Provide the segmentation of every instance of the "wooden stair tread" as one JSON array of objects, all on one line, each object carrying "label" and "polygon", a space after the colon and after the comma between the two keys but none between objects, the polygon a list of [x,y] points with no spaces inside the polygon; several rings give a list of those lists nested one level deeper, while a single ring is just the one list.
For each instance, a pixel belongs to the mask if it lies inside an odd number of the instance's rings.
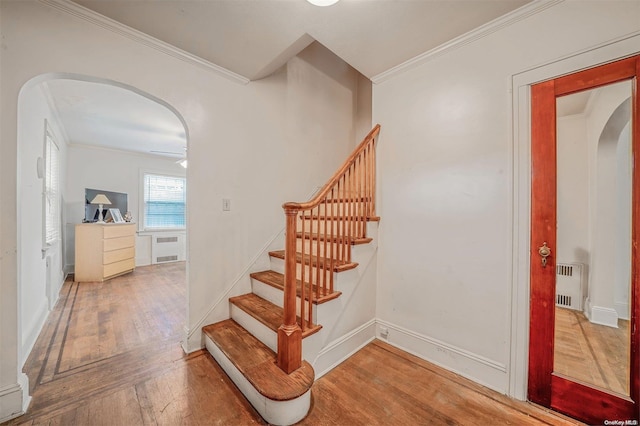
[{"label": "wooden stair tread", "polygon": [[[280,273],[270,270],[266,271],[258,272],[250,274],[251,278],[255,279],[280,290],[284,292],[284,275]],[[317,304],[321,304],[334,299],[340,296],[342,292],[336,291],[323,295],[318,298],[316,295],[316,285],[312,285],[312,290],[313,294],[312,299],[312,303]],[[296,293],[299,298],[301,294],[301,281],[296,279]],[[305,300],[309,300],[309,292],[305,290]]]},{"label": "wooden stair tread", "polygon": [[[282,308],[260,297],[253,293],[249,293],[243,295],[230,298],[230,302],[251,316],[270,329],[277,333],[278,328],[283,324],[284,312]],[[322,326],[314,324],[309,324],[302,334],[303,338],[313,334],[320,330]],[[298,323],[300,323],[300,317],[297,317]]]},{"label": "wooden stair tread", "polygon": [[[343,237],[340,237],[336,235],[327,235],[315,233],[304,232],[304,239],[310,240],[314,240],[325,241],[332,243],[337,243],[342,240]],[[351,245],[355,245],[366,244],[372,241],[373,239],[369,237],[357,238],[355,239],[351,237],[344,237]],[[303,238],[303,232],[296,232],[296,238]]]},{"label": "wooden stair tread", "polygon": [[[328,258],[320,257],[319,259],[315,256],[310,256],[306,253],[304,256],[304,264],[307,265],[318,266],[322,267],[326,263],[330,262]],[[359,264],[353,262],[349,263],[345,262],[334,261],[334,272],[340,272],[356,268]],[[270,251],[268,255],[281,259],[285,260],[285,250]],[[300,252],[296,252],[296,263],[303,263],[303,257]]]},{"label": "wooden stair tread", "polygon": [[[300,217],[306,220],[326,220],[328,221],[343,220],[347,219],[343,216],[321,215],[317,215],[301,214]],[[364,218],[367,222],[372,221],[380,221],[380,217],[376,216],[373,216]],[[352,218],[352,222],[356,222],[361,219]]]},{"label": "wooden stair tread", "polygon": [[278,401],[286,401],[294,399],[304,394],[310,389],[314,381],[314,371],[310,364],[303,360],[300,368],[290,374],[284,373],[276,364],[276,354],[233,320],[230,319],[203,327],[203,331],[227,357],[260,394],[271,400]]}]

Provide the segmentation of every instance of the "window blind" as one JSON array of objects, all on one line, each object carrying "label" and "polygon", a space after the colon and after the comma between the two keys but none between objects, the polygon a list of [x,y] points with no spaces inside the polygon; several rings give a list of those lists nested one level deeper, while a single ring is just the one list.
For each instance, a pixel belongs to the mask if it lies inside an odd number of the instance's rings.
[{"label": "window blind", "polygon": [[154,228],[185,228],[186,195],[186,178],[149,174],[144,174],[144,225],[145,229]]}]

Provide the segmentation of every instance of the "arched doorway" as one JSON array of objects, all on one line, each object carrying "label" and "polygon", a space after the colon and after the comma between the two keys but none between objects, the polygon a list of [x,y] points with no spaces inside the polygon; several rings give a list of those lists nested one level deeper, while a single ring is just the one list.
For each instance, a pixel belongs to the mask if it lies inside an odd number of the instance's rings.
[{"label": "arched doorway", "polygon": [[[18,306],[19,366],[22,367],[48,314],[54,305],[66,274],[73,272],[74,252],[74,226],[85,219],[85,188],[96,188],[127,194],[134,220],[140,224],[140,177],[142,169],[186,177],[185,169],[176,163],[187,156],[188,131],[185,121],[177,110],[166,102],[136,88],[115,81],[75,74],[51,73],[33,78],[22,87],[18,100],[17,164]],[[151,247],[151,235],[136,235],[136,246],[143,248],[136,253],[136,263],[151,264],[151,253],[139,253]],[[57,187],[52,189],[47,186],[51,147],[58,162]],[[51,215],[52,221],[46,222],[47,213]],[[183,317],[186,322],[186,302]]]}]

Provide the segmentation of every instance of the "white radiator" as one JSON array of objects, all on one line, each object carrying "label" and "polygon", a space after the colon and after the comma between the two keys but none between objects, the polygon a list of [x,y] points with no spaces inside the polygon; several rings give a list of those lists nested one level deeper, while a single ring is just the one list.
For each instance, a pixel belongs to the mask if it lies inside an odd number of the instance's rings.
[{"label": "white radiator", "polygon": [[168,262],[181,261],[185,260],[185,235],[182,233],[161,233],[153,234],[152,239],[151,256],[152,254],[152,264],[164,263]]},{"label": "white radiator", "polygon": [[582,311],[585,297],[586,285],[583,278],[583,265],[578,263],[556,263],[556,306]]}]

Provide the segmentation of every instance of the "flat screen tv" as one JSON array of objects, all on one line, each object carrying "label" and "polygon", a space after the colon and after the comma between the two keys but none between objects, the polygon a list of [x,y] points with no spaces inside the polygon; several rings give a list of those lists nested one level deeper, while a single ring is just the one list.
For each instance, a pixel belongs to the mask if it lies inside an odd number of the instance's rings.
[{"label": "flat screen tv", "polygon": [[108,208],[118,208],[123,216],[128,210],[128,194],[110,191],[85,188],[85,213],[84,222],[96,222],[98,219],[98,214],[99,206],[91,203],[97,194],[103,194],[108,198],[111,203],[110,205],[103,205],[103,218],[108,219]]}]

